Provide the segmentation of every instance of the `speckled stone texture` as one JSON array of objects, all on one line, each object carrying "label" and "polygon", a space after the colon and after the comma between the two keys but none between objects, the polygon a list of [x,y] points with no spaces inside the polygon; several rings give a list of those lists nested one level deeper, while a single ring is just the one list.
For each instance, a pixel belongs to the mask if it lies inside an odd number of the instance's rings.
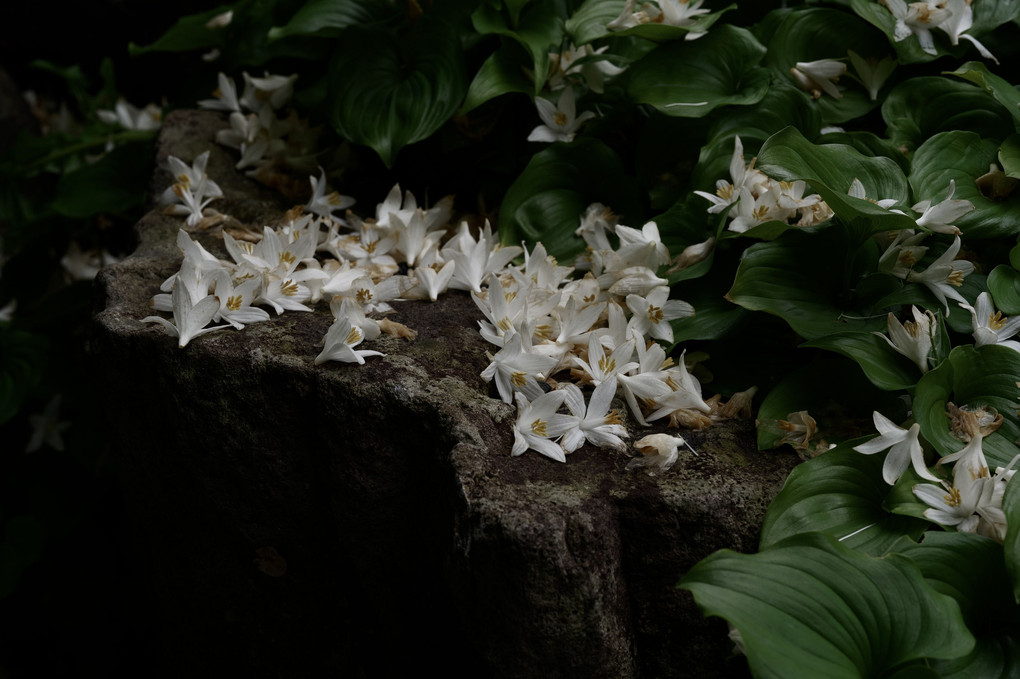
[{"label": "speckled stone texture", "polygon": [[[402,677],[432,669],[456,677],[732,677],[747,672],[740,660],[732,661],[724,622],[703,618],[690,595],[674,585],[692,565],[721,547],[753,552],[765,509],[796,462],[794,455],[756,452],[751,422],[736,422],[685,434],[700,455],[687,454],[662,478],[624,471],[629,456],[585,446],[560,465],[533,452],[511,458],[513,408],[492,397],[478,374],[487,366],[486,344],[476,332],[479,313],[468,295],[452,292],[437,302],[400,302],[393,318],[419,331],[415,341],[385,337],[364,346],[387,354],[361,365],[312,363],[332,316],[324,304],[313,313],[290,312],[239,331],[227,330],[198,337],[182,351],[161,326],[141,322],[159,285],[181,263],[174,239],[184,220],[152,211],[138,224],[139,248],[130,258],[100,273],[93,350],[102,364],[111,422],[139,560],[149,577],[165,654],[146,672],[177,676]],[[289,203],[234,170],[231,152],[212,143],[216,130],[227,124],[223,114],[190,111],[169,115],[161,134],[158,162],[173,154],[189,162],[202,151],[212,149],[208,170],[227,195],[212,206],[248,225],[275,225]],[[227,256],[213,229],[199,238],[210,251]],[[171,180],[159,169],[151,187],[156,196]]]}]

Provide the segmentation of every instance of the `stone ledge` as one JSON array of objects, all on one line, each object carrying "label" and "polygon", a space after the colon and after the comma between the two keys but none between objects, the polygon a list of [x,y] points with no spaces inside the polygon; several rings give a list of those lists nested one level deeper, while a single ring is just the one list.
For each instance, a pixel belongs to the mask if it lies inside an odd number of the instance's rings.
[{"label": "stone ledge", "polygon": [[[159,662],[169,673],[226,671],[257,676],[404,676],[407,663],[471,677],[732,677],[724,622],[703,619],[689,595],[674,585],[693,564],[721,547],[754,552],[765,509],[798,459],[794,455],[756,452],[751,422],[735,422],[684,434],[701,455],[686,455],[661,479],[624,471],[628,456],[584,446],[559,465],[533,452],[511,458],[513,407],[489,397],[481,378],[487,345],[476,332],[478,312],[468,295],[452,292],[436,302],[397,302],[395,319],[419,331],[415,341],[381,338],[369,346],[386,354],[363,365],[312,364],[332,317],[324,305],[314,313],[290,312],[239,331],[228,330],[201,336],[181,351],[160,326],[142,324],[151,296],[181,262],[173,240],[184,221],[153,211],[138,224],[139,248],[132,257],[100,273],[93,349],[114,399],[108,409],[135,541],[153,585],[166,657]],[[179,112],[168,117],[159,141],[158,162],[173,154],[188,162],[211,147],[208,172],[226,194],[214,207],[250,225],[274,224],[289,205],[234,170],[232,156],[211,141],[226,117],[210,112]],[[209,251],[225,256],[221,243],[211,236],[202,238]],[[154,196],[170,181],[161,169],[153,181]]]}]

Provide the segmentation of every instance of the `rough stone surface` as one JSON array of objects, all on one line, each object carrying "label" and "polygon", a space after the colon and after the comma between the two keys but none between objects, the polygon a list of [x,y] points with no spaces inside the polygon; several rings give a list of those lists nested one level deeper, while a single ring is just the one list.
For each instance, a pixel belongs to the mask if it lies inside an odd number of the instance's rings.
[{"label": "rough stone surface", "polygon": [[[764,510],[797,460],[793,455],[756,452],[749,421],[684,434],[701,455],[686,455],[661,479],[624,471],[628,456],[585,446],[559,465],[533,452],[511,458],[513,408],[490,396],[479,374],[486,365],[486,344],[476,332],[478,312],[468,295],[453,292],[437,302],[397,302],[395,319],[419,331],[416,341],[385,338],[367,344],[387,355],[362,365],[312,364],[331,318],[327,308],[201,336],[182,350],[159,325],[140,323],[160,283],[180,266],[174,239],[184,220],[152,211],[138,224],[139,248],[130,258],[100,273],[93,350],[105,367],[115,441],[136,544],[153,589],[166,656],[157,664],[172,674],[284,677],[349,676],[405,676],[409,665],[471,677],[734,677],[747,670],[730,659],[725,623],[702,617],[691,596],[674,585],[693,564],[720,548],[754,551]],[[213,206],[249,225],[274,224],[289,205],[233,170],[231,153],[211,141],[226,119],[216,113],[180,112],[167,117],[157,159],[173,154],[187,161],[211,147],[209,172],[227,195]],[[221,239],[203,234],[205,247],[225,257]],[[170,181],[161,169],[153,180],[153,196]]]}]

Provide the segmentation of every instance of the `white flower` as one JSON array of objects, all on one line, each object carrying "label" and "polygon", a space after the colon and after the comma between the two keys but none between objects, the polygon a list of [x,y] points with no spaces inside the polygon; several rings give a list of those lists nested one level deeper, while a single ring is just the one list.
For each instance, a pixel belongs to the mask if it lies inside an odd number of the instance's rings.
[{"label": "white flower", "polygon": [[236,329],[242,329],[247,324],[268,320],[270,316],[265,310],[251,306],[261,281],[257,279],[250,279],[234,286],[226,270],[219,270],[214,275],[215,283],[214,294],[220,302],[220,308],[213,321],[223,320],[229,323]]},{"label": "white flower", "polygon": [[907,272],[906,281],[920,283],[926,286],[944,306],[947,314],[949,310],[947,297],[952,297],[955,301],[966,303],[966,299],[954,289],[963,285],[964,277],[974,271],[974,263],[964,260],[954,260],[961,247],[961,241],[958,235],[952,245],[925,270],[919,273],[913,271]]},{"label": "white flower", "polygon": [[846,64],[840,61],[832,59],[824,59],[808,62],[797,62],[790,72],[799,87],[811,94],[813,99],[818,99],[823,92],[838,100],[842,98],[841,90],[835,84],[846,71]]},{"label": "white flower", "polygon": [[935,232],[956,235],[960,235],[960,229],[950,223],[974,210],[975,206],[969,200],[961,199],[953,199],[955,192],[955,180],[950,180],[949,192],[946,199],[933,205],[930,200],[921,201],[911,207],[914,212],[924,212],[916,221],[917,225]]},{"label": "white flower", "polygon": [[566,452],[572,452],[582,446],[585,440],[600,448],[609,448],[622,452],[627,448],[622,438],[629,436],[618,411],[609,409],[616,392],[616,380],[605,380],[596,387],[586,408],[581,390],[575,384],[566,384],[561,391],[565,392],[565,403],[571,412],[570,427],[564,434],[561,444]]},{"label": "white flower", "polygon": [[206,333],[230,327],[225,325],[206,328],[205,326],[210,322],[220,309],[220,304],[215,296],[209,295],[201,299],[196,303],[192,302],[191,295],[184,284],[178,281],[172,291],[172,301],[174,321],[172,323],[166,319],[155,316],[143,318],[141,322],[156,322],[162,325],[174,336],[179,338],[178,347],[183,348],[194,338]]},{"label": "white flower", "polygon": [[678,436],[674,437],[667,434],[651,434],[635,442],[635,447],[643,454],[628,461],[626,470],[645,468],[649,477],[664,473],[670,469],[678,458],[678,449],[679,445],[685,445],[696,455],[696,451],[689,445],[683,437]]},{"label": "white flower", "polygon": [[359,327],[353,326],[348,318],[344,317],[335,321],[329,328],[325,337],[323,350],[314,360],[315,365],[319,365],[327,361],[334,361],[363,364],[366,357],[375,356],[384,356],[381,352],[370,350],[357,350],[353,349],[364,340],[365,334]]},{"label": "white flower", "polygon": [[1020,315],[1009,319],[996,310],[989,292],[981,292],[976,301],[976,308],[964,303],[958,305],[969,311],[972,316],[973,335],[976,347],[992,344],[999,344],[1020,351],[1020,342],[1009,339],[1020,332]]},{"label": "white flower", "polygon": [[915,363],[924,374],[928,371],[928,356],[931,350],[937,325],[934,315],[929,311],[922,312],[916,307],[912,307],[913,321],[906,321],[902,325],[891,311],[887,316],[888,337],[881,333],[874,333],[887,341],[892,348]]},{"label": "white flower", "polygon": [[107,124],[118,124],[127,130],[150,131],[159,129],[161,125],[162,111],[154,104],[149,104],[141,110],[122,99],[116,103],[114,111],[104,110],[97,110],[97,114],[101,121]]},{"label": "white flower", "polygon": [[854,447],[856,451],[865,454],[872,454],[890,448],[883,465],[883,478],[888,485],[893,485],[911,463],[917,475],[930,480],[939,481],[928,469],[924,461],[922,446],[919,441],[920,425],[915,423],[907,430],[901,428],[877,411],[873,411],[873,419],[880,436]]},{"label": "white flower", "polygon": [[626,296],[626,302],[633,314],[630,323],[641,335],[649,335],[654,338],[673,343],[673,331],[669,321],[693,316],[695,312],[693,307],[688,303],[678,300],[669,300],[669,287],[662,286],[653,289],[645,298],[634,294]]},{"label": "white flower", "polygon": [[[609,50],[607,45],[595,51],[590,45],[585,45],[581,48],[576,48],[571,43],[568,48],[561,53],[550,53],[550,68],[552,72],[547,81],[550,90],[555,91],[567,86],[567,78],[571,75],[580,73],[588,87],[594,92],[601,94],[604,90],[604,81],[606,77],[612,77],[624,71],[605,59],[599,60],[593,58]],[[582,59],[587,59],[582,63],[575,63]]]},{"label": "white flower", "polygon": [[325,217],[331,218],[334,211],[345,209],[355,204],[355,199],[351,197],[342,195],[335,191],[326,195],[327,183],[324,169],[320,166],[320,178],[309,177],[313,191],[312,195],[305,207],[312,213]]},{"label": "white flower", "polygon": [[198,102],[199,108],[211,110],[220,110],[232,112],[240,112],[241,109],[234,81],[222,72],[218,74],[218,87],[213,93],[213,99],[202,100]]},{"label": "white flower", "polygon": [[42,414],[36,414],[29,416],[29,422],[33,431],[25,450],[26,453],[31,453],[41,448],[44,443],[55,450],[64,452],[64,444],[62,434],[65,429],[70,426],[70,423],[59,419],[60,402],[62,397],[58,394],[49,401]]},{"label": "white flower", "polygon": [[933,56],[937,55],[930,29],[934,28],[950,18],[950,11],[932,1],[907,3],[903,0],[880,0],[888,8],[895,18],[894,38],[897,43],[915,34],[922,50]]},{"label": "white flower", "polygon": [[555,105],[548,100],[540,97],[536,98],[535,103],[540,117],[544,124],[533,129],[526,140],[542,142],[572,141],[577,132],[583,123],[594,117],[594,113],[587,111],[576,117],[575,96],[572,87],[567,86]]},{"label": "white flower", "polygon": [[943,21],[938,27],[948,35],[952,45],[956,46],[960,38],[970,41],[977,49],[982,57],[989,59],[999,64],[998,60],[985,46],[972,36],[963,34],[973,26],[973,9],[971,5],[971,0],[946,0],[943,4],[950,13],[949,18]]},{"label": "white flower", "polygon": [[515,440],[512,449],[512,456],[518,456],[531,449],[559,462],[566,462],[565,453],[562,447],[550,439],[562,435],[570,425],[569,416],[555,413],[563,403],[566,395],[564,391],[553,391],[542,395],[530,402],[521,392],[515,394],[518,410],[518,414],[514,429]]},{"label": "white flower", "polygon": [[479,375],[488,383],[495,378],[497,389],[503,402],[511,403],[513,391],[523,392],[532,399],[543,392],[536,379],[545,371],[553,367],[557,362],[555,358],[534,353],[524,348],[523,334],[515,332],[507,338],[503,347],[492,359],[492,363]]}]

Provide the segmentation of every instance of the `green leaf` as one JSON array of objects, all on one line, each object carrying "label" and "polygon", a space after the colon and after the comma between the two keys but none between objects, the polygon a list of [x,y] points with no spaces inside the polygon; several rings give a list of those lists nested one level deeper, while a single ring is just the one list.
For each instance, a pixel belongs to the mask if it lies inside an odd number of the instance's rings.
[{"label": "green leaf", "polygon": [[989,275],[987,281],[988,289],[998,310],[1009,315],[1014,315],[1020,313],[1020,271],[1006,265],[998,265]]},{"label": "green leaf", "polygon": [[534,156],[521,174],[506,192],[499,214],[500,234],[502,244],[517,244],[523,239],[532,244],[541,240],[550,255],[567,262],[586,247],[582,239],[574,235],[584,211],[593,202],[603,202],[623,217],[638,215],[633,180],[625,175],[621,161],[614,151],[598,140],[583,138],[569,144],[556,143]]},{"label": "green leaf", "polygon": [[1013,178],[1020,179],[1020,134],[1014,133],[1006,138],[999,147],[998,160],[1006,176]]},{"label": "green leaf", "polygon": [[983,63],[971,61],[966,63],[955,71],[949,72],[980,87],[992,95],[1013,117],[1015,124],[1020,125],[1020,92],[1012,84],[1000,77],[991,73]]},{"label": "green leaf", "polygon": [[[791,70],[797,63],[826,59],[845,60],[850,49],[865,55],[883,55],[887,52],[884,36],[868,23],[844,11],[826,8],[806,8],[786,14],[776,27],[767,43],[768,51],[762,64],[774,69],[778,78],[793,82]],[[865,115],[878,104],[870,100],[868,92],[862,87],[854,85],[849,87],[842,87],[841,98],[837,99],[825,93],[810,105],[819,109],[822,120],[828,123],[839,123]],[[840,85],[846,85],[847,79],[840,78]]]},{"label": "green leaf", "polygon": [[387,166],[392,166],[400,148],[431,136],[450,118],[460,105],[468,88],[458,40],[453,30],[442,21],[429,21],[427,16],[398,36],[379,30],[351,30],[341,45],[337,59],[331,68],[332,123],[340,134],[353,142],[369,146],[377,152]]},{"label": "green leaf", "polygon": [[507,93],[518,92],[532,95],[533,84],[524,74],[521,68],[527,64],[527,55],[516,42],[506,42],[485,60],[470,85],[463,105],[459,113],[465,114],[491,99]]},{"label": "green leaf", "polygon": [[769,72],[756,67],[766,50],[746,29],[723,24],[700,39],[691,42],[681,41],[662,45],[634,64],[621,77],[631,101],[651,105],[668,116],[702,118],[718,107],[729,104],[746,105],[760,102],[767,95],[770,77]]},{"label": "green leaf", "polygon": [[717,289],[712,289],[707,286],[699,286],[689,291],[678,293],[680,299],[689,303],[695,308],[695,316],[670,322],[674,333],[674,346],[693,340],[712,340],[727,336],[740,327],[747,318],[748,312],[719,295]]},{"label": "green leaf", "polygon": [[700,562],[685,575],[678,587],[689,590],[705,614],[723,617],[740,632],[752,674],[761,679],[800,677],[823,677],[835,679],[885,676],[908,663],[925,658],[955,658],[970,652],[975,643],[954,600],[933,590],[910,559],[894,554],[878,559],[854,551],[823,534],[811,533],[794,537],[755,555],[743,555],[725,549]]},{"label": "green leaf", "polygon": [[921,375],[920,370],[907,358],[895,350],[881,337],[872,333],[861,333],[843,333],[828,335],[807,343],[803,346],[834,351],[850,358],[858,363],[871,383],[880,388],[889,391],[912,388]]},{"label": "green leaf", "polygon": [[565,28],[572,38],[574,45],[578,47],[611,34],[607,28],[607,24],[617,18],[623,11],[625,4],[625,0],[586,0],[566,22]]},{"label": "green leaf", "polygon": [[641,23],[633,27],[618,31],[606,31],[601,37],[612,35],[624,37],[636,37],[657,42],[664,42],[686,40],[689,34],[702,33],[707,33],[724,13],[736,8],[734,3],[717,11],[695,17],[690,23],[683,26],[677,26],[655,21]]},{"label": "green leaf", "polygon": [[773,178],[789,181],[800,179],[807,181],[813,190],[819,193],[836,215],[846,222],[856,222],[861,225],[854,237],[862,238],[879,231],[917,227],[912,219],[879,207],[868,200],[851,197],[847,193],[856,177],[864,187],[866,197],[872,200],[894,199],[901,204],[909,204],[910,196],[906,179],[895,162],[885,157],[867,157],[851,147],[839,145],[814,145],[795,129],[790,126],[769,138],[758,154],[758,169]]},{"label": "green leaf", "polygon": [[368,0],[347,0],[341,3],[334,0],[308,0],[284,26],[272,28],[268,34],[269,40],[273,41],[292,36],[338,37],[347,27],[369,25],[384,18],[389,11],[384,4]]},{"label": "green leaf", "polygon": [[892,143],[913,150],[929,138],[940,132],[955,130],[971,131],[988,138],[1002,138],[1013,132],[1014,124],[1009,112],[988,93],[968,83],[937,76],[923,76],[911,78],[897,85],[889,94],[882,106],[882,116],[888,126],[887,132]]},{"label": "green leaf", "polygon": [[913,561],[929,584],[937,591],[953,598],[957,603],[969,628],[975,636],[977,643],[971,653],[953,660],[935,661],[932,666],[941,676],[962,679],[970,677],[1014,677],[1020,667],[1017,643],[1010,631],[1016,625],[1018,609],[1014,599],[1002,595],[1012,587],[1004,562],[1003,546],[988,538],[971,533],[931,531],[925,534],[921,543],[906,542],[897,551]]},{"label": "green leaf", "polygon": [[788,231],[775,241],[755,244],[745,250],[728,296],[732,301],[750,310],[767,312],[781,317],[803,338],[811,340],[834,333],[881,331],[885,326],[885,315],[874,316],[867,301],[855,297],[852,290],[870,261],[865,257],[867,248],[858,250],[845,227],[837,224],[815,232],[800,230]]},{"label": "green leaf", "polygon": [[472,15],[472,22],[478,33],[485,35],[492,34],[506,36],[516,41],[529,53],[533,67],[534,93],[538,94],[544,85],[549,69],[549,53],[558,51],[564,35],[564,17],[566,11],[561,2],[533,2],[524,8],[516,22],[510,21],[496,8],[482,4]]},{"label": "green leaf", "polygon": [[224,5],[208,11],[182,17],[154,43],[143,47],[131,44],[128,49],[133,56],[150,52],[167,51],[172,52],[198,50],[219,46],[226,39],[227,33],[223,28],[210,28],[206,25],[211,19],[232,9],[242,12],[249,3],[243,1]]},{"label": "green leaf", "polygon": [[1001,428],[983,440],[983,450],[990,466],[1006,466],[1013,457],[1020,452],[1015,442],[1020,436],[1020,422],[1017,415],[1018,382],[1020,378],[1020,353],[1006,347],[993,345],[976,348],[972,345],[962,345],[953,349],[948,359],[926,374],[918,383],[914,395],[913,412],[924,436],[942,456],[958,452],[966,444],[951,434],[946,405],[950,400],[958,407],[966,406],[977,407],[984,405],[994,407],[1004,418]]},{"label": "green leaf", "polygon": [[865,455],[853,450],[852,446],[861,444],[867,439],[859,438],[844,443],[796,467],[768,509],[762,531],[760,549],[765,550],[791,536],[818,531],[834,537],[847,546],[879,557],[905,535],[917,538],[930,525],[928,521],[889,513],[883,506],[892,488],[883,479],[882,470],[886,453]]},{"label": "green leaf", "polygon": [[984,196],[974,180],[988,172],[989,165],[997,162],[998,144],[994,141],[982,138],[976,133],[964,131],[951,131],[936,134],[921,145],[914,154],[909,180],[917,200],[941,201],[947,197],[951,179],[956,182],[955,200],[968,200],[975,205],[975,210],[959,218],[954,224],[962,231],[964,239],[984,239],[1005,236],[1014,236],[1020,233],[1020,192],[1015,192],[1004,200],[993,200]]},{"label": "green leaf", "polygon": [[867,131],[837,132],[829,132],[818,139],[818,144],[838,144],[851,147],[866,157],[883,157],[891,159],[897,164],[904,175],[909,172],[910,162],[902,150],[887,140]]}]

